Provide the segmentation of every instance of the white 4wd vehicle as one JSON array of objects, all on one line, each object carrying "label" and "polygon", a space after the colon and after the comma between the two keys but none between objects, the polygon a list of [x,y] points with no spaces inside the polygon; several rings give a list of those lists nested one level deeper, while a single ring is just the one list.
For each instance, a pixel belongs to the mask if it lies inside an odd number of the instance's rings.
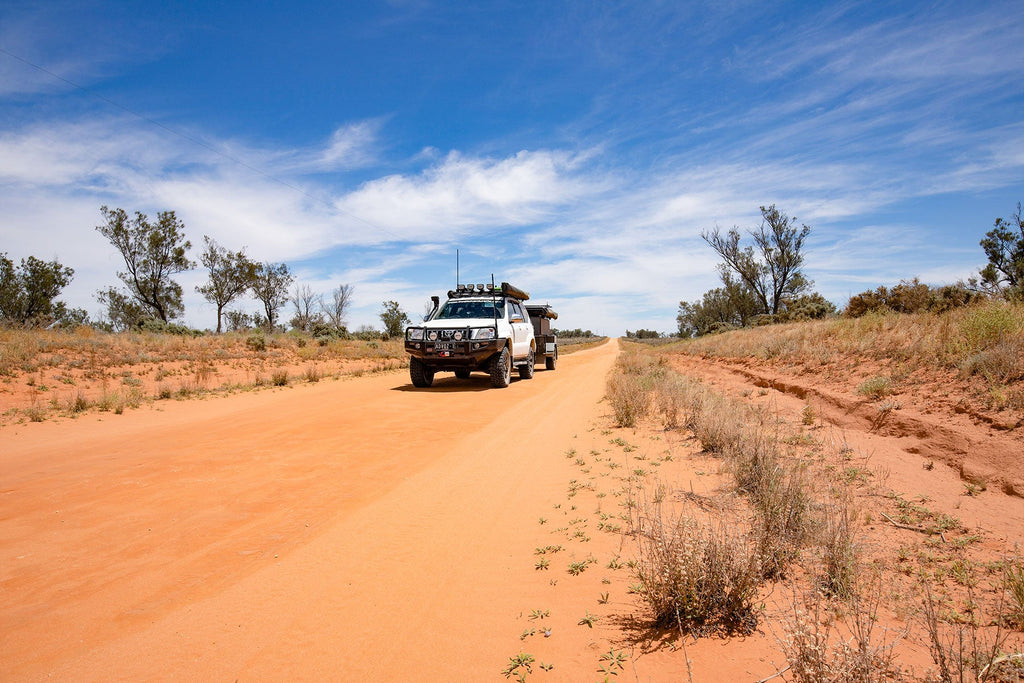
[{"label": "white 4wd vehicle", "polygon": [[[406,331],[405,348],[410,355],[410,378],[415,387],[430,387],[437,371],[452,371],[461,379],[468,379],[473,370],[488,372],[494,387],[503,388],[510,384],[512,366],[517,367],[521,379],[533,378],[538,352],[538,343],[530,317],[523,302],[529,299],[528,293],[503,282],[499,288],[489,285],[461,285],[448,293],[448,300],[440,307],[438,297],[432,297],[436,307],[421,325],[410,326]],[[545,343],[540,352],[543,357],[556,345]],[[540,307],[550,313],[549,317],[557,317],[549,307]],[[553,370],[553,362],[546,366]]]}]

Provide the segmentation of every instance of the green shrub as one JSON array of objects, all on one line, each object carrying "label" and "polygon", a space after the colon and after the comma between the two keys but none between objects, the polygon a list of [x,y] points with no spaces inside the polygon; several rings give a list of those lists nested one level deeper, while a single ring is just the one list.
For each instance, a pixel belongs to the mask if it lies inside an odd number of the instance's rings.
[{"label": "green shrub", "polygon": [[858,386],[857,392],[862,395],[874,400],[880,399],[892,393],[892,383],[890,379],[885,377],[878,376],[867,379]]},{"label": "green shrub", "polygon": [[949,285],[937,287],[926,285],[915,278],[911,280],[904,280],[890,290],[884,286],[855,295],[851,297],[844,312],[847,317],[860,317],[869,313],[890,311],[900,313],[942,312],[969,305],[981,300],[983,295],[968,289],[962,284]]},{"label": "green shrub", "polygon": [[994,304],[985,306],[974,307],[961,319],[960,328],[966,351],[975,352],[990,349],[1006,341],[1012,336],[1018,336],[1024,333],[1024,323],[1018,310],[1002,304]]},{"label": "green shrub", "polygon": [[250,349],[257,352],[265,351],[267,347],[267,343],[266,336],[262,329],[257,329],[246,338],[246,346]]}]

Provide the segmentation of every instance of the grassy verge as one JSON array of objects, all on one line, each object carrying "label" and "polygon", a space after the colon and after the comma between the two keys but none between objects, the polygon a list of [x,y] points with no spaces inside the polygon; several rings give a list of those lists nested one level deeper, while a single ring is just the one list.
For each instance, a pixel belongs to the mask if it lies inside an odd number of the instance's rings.
[{"label": "grassy verge", "polygon": [[401,341],[320,339],[294,334],[265,334],[260,331],[194,337],[153,333],[107,334],[84,326],[73,331],[0,329],[0,389],[4,394],[5,407],[0,422],[40,421],[57,416],[73,416],[92,410],[120,412],[146,402],[249,390],[265,386],[283,386],[299,381],[316,382],[324,378],[391,370],[403,366],[406,355]]},{"label": "grassy verge", "polygon": [[[1010,630],[1024,628],[1024,571],[1019,557],[1008,556],[995,560],[982,545],[983,532],[965,529],[955,517],[930,510],[925,496],[912,499],[886,488],[884,471],[876,473],[840,439],[828,439],[807,410],[789,420],[748,400],[729,399],[672,370],[665,353],[640,345],[627,345],[608,379],[606,398],[619,428],[671,430],[698,444],[702,455],[718,458],[727,483],[714,500],[694,506],[692,492],[674,491],[657,484],[657,495],[641,495],[631,504],[637,559],[633,573],[651,625],[694,636],[748,631],[769,614],[758,602],[766,593],[784,596],[789,608],[756,628],[772,630],[788,663],[782,680],[813,681],[935,680],[946,681],[1022,680],[1024,641]],[[907,673],[900,662],[898,644],[906,639],[927,644],[935,669]],[[893,537],[911,536],[893,552]]]},{"label": "grassy verge", "polygon": [[850,376],[860,363],[870,363],[890,369],[886,376],[868,378],[859,390],[864,393],[893,391],[902,381],[914,374],[944,373],[946,381],[957,376],[983,398],[987,408],[1003,409],[1024,412],[1024,303],[991,301],[942,313],[901,314],[893,313],[865,315],[859,318],[839,318],[745,329],[691,340],[678,340],[659,349],[664,353],[675,353],[727,359],[752,359],[840,376]]}]

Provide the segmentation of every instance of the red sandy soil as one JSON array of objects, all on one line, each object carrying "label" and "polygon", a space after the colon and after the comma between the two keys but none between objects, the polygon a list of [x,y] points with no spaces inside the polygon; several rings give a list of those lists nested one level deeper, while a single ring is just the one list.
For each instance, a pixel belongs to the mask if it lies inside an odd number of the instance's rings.
[{"label": "red sandy soil", "polygon": [[[717,464],[679,431],[614,429],[602,398],[619,342],[561,357],[558,369],[495,391],[482,373],[465,382],[441,374],[431,390],[413,390],[404,371],[191,401],[160,401],[120,415],[90,412],[75,419],[11,425],[0,429],[0,675],[3,681],[74,680],[500,680],[511,656],[526,652],[535,658],[529,680],[600,681],[601,655],[613,650],[628,655],[618,679],[644,681],[687,680],[687,665],[678,639],[647,630],[628,567],[614,568],[635,555],[629,537],[601,528],[623,512],[621,473],[643,467],[674,488],[710,496],[722,485]],[[965,497],[959,465],[991,441],[951,420],[941,426],[963,438],[965,454],[950,457],[930,427],[892,433],[817,394],[801,393],[708,360],[678,359],[681,369],[730,394],[765,403],[794,423],[809,402],[818,410],[817,434],[844,441],[889,477],[887,486],[908,496],[926,494],[931,508],[959,516],[993,554],[1024,540],[1024,499],[1004,494],[1019,480],[1013,457],[982,461],[1001,470],[991,479],[1001,484]],[[685,641],[695,680],[762,680],[786,666],[771,621],[752,636]],[[929,664],[926,646],[911,637],[900,654],[919,670]],[[923,535],[894,528],[876,519],[872,532],[914,544]],[[766,591],[766,611],[773,608],[780,591]],[[578,576],[567,570],[573,562],[587,563]],[[538,555],[549,544],[562,550]]]}]

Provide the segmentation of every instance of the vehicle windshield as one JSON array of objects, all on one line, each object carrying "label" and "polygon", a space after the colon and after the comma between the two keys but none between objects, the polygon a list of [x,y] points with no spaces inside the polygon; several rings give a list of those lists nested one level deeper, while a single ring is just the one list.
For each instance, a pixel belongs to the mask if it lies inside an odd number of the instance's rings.
[{"label": "vehicle windshield", "polygon": [[502,300],[495,301],[482,301],[450,300],[444,305],[433,319],[469,319],[480,318],[493,319],[495,315],[495,303],[497,306],[497,318],[504,318],[504,304]]}]

